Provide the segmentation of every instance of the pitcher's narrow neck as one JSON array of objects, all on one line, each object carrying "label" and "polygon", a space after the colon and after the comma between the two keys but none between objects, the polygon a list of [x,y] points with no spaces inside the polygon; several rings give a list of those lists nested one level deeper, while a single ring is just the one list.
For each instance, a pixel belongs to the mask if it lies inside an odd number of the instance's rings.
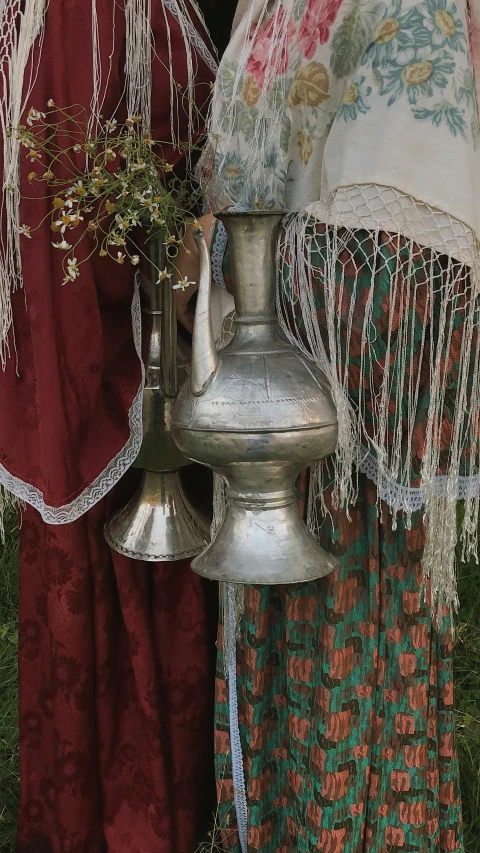
[{"label": "pitcher's narrow neck", "polygon": [[224,223],[228,237],[228,249],[232,275],[233,291],[237,316],[237,323],[268,323],[276,319],[276,250],[279,225],[283,215],[281,212],[259,212],[253,211],[242,213],[222,213],[217,216]]}]

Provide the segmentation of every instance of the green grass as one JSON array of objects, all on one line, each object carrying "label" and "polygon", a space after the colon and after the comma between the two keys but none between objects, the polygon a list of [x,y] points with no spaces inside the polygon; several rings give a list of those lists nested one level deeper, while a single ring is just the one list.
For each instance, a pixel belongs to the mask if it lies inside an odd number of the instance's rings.
[{"label": "green grass", "polygon": [[[478,853],[478,841],[480,835],[480,566],[461,566],[459,580],[461,609],[457,619],[455,658],[457,723],[457,743],[460,760],[465,832],[466,853]],[[16,817],[19,793],[19,760],[17,706],[18,698],[17,679],[18,559],[18,533],[15,515],[8,516],[6,545],[0,556],[0,853],[14,853]],[[217,832],[213,831],[200,852],[206,853],[218,847]]]},{"label": "green grass", "polygon": [[478,853],[478,841],[480,837],[480,567],[476,565],[462,566],[459,577],[459,591],[462,604],[457,620],[455,651],[455,702],[457,710],[457,745],[460,762],[466,853]]},{"label": "green grass", "polygon": [[18,636],[17,632],[18,610],[18,535],[16,515],[12,513],[8,516],[6,528],[6,542],[0,558],[0,849],[1,853],[13,853],[15,845],[16,817],[19,794],[19,758],[18,735],[18,673],[17,658]]}]

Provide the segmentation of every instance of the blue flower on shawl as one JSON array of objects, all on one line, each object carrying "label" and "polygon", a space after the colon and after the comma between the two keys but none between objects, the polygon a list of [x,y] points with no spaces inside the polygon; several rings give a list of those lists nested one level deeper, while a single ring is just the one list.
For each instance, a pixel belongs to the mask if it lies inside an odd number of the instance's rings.
[{"label": "blue flower on shawl", "polygon": [[337,112],[336,116],[337,120],[343,119],[345,121],[356,120],[359,114],[366,114],[371,107],[366,100],[370,95],[372,90],[370,86],[364,86],[365,78],[363,75],[362,77],[351,83],[346,91],[342,102]]},{"label": "blue flower on shawl", "polygon": [[398,50],[409,47],[412,43],[412,30],[423,21],[416,10],[409,10],[406,14],[402,14],[402,0],[395,0],[392,6],[388,8],[385,14],[375,27],[372,40],[365,53],[362,62],[363,66],[371,63],[374,68],[386,65],[394,59]]},{"label": "blue flower on shawl", "polygon": [[228,152],[224,157],[217,155],[217,161],[216,166],[217,174],[222,174],[222,180],[228,188],[229,192],[236,195],[241,193],[243,184],[245,180],[246,172],[245,164],[240,156],[235,152]]},{"label": "blue flower on shawl", "polygon": [[388,105],[392,105],[402,94],[405,90],[410,104],[415,105],[420,95],[432,97],[435,89],[445,90],[455,69],[455,63],[445,51],[433,51],[429,45],[418,49],[413,47],[398,51],[394,62],[385,70],[382,81],[381,94],[390,94]]},{"label": "blue flower on shawl", "polygon": [[426,0],[417,8],[423,19],[423,32],[417,29],[415,33],[415,43],[418,45],[430,43],[434,49],[444,48],[465,53],[467,48],[467,42],[464,24],[459,16],[456,5],[452,0]]}]

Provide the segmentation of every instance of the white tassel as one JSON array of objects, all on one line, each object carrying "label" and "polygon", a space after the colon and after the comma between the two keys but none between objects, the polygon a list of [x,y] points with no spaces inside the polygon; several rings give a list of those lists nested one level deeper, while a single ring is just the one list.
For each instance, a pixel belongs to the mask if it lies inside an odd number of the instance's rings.
[{"label": "white tassel", "polygon": [[1,242],[0,247],[0,360],[3,370],[10,351],[8,338],[12,323],[11,293],[23,285],[20,242],[20,143],[15,132],[11,133],[11,129],[18,126],[25,111],[37,76],[38,66],[30,71],[28,88],[24,92],[25,74],[35,41],[40,37],[40,49],[48,0],[28,0],[22,12],[20,0],[5,0],[0,27],[0,71],[1,77],[0,122],[4,148],[2,200],[0,215]]},{"label": "white tassel", "polygon": [[[478,543],[480,440],[480,302],[475,274],[479,247],[471,244],[464,264],[457,259],[464,253],[457,245],[457,257],[446,254],[447,246],[420,249],[412,237],[389,234],[390,251],[387,269],[381,241],[382,228],[367,228],[359,217],[336,210],[335,199],[329,200],[325,227],[317,235],[318,221],[313,215],[293,215],[287,222],[279,244],[279,312],[287,337],[316,362],[329,378],[339,418],[339,445],[334,461],[334,505],[347,508],[355,502],[358,491],[357,470],[361,470],[377,483],[378,509],[384,501],[391,509],[394,530],[397,512],[406,512],[408,526],[412,513],[423,508],[428,532],[423,563],[425,578],[430,580],[433,607],[455,609],[458,604],[455,567],[457,536],[456,509],[458,499],[466,500],[462,529],[464,557],[477,557]],[[385,369],[377,386],[367,368],[367,355],[373,364],[375,337],[373,310],[376,279],[383,271],[389,282],[387,314],[384,319]],[[429,368],[429,393],[418,487],[411,488],[414,430],[424,387],[420,382]],[[363,310],[358,385],[358,403],[353,408],[348,392],[353,311]],[[455,352],[460,352],[453,413],[445,411],[449,356],[455,336]],[[366,302],[362,309],[355,280],[346,292],[345,265],[350,264],[349,278],[362,266],[362,275],[372,276]],[[322,477],[314,471],[311,481],[314,494],[309,505],[309,523],[313,533],[318,533],[319,520],[315,506],[321,498]],[[394,204],[404,204],[391,191],[378,187],[350,189],[371,196],[374,191],[394,220]],[[320,287],[324,292],[326,328],[322,330],[328,345],[328,359],[320,331],[313,292]],[[417,298],[421,285],[426,318],[420,340],[413,338],[418,332]],[[450,446],[445,448],[444,417],[452,419]],[[368,257],[362,247],[369,241]],[[427,220],[433,211],[422,211]],[[461,477],[462,464],[469,468]],[[415,201],[407,200],[414,210]],[[367,393],[370,410],[367,417]]]},{"label": "white tassel", "polygon": [[151,123],[152,68],[151,0],[126,0],[125,5],[126,29],[126,61],[125,65],[127,92],[127,111],[129,116],[141,116],[144,127],[149,130]]}]

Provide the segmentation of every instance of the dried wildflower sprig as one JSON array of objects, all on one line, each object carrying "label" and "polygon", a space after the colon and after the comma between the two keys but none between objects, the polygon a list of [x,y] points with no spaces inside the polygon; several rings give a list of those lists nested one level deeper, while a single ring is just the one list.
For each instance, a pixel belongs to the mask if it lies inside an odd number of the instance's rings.
[{"label": "dried wildflower sprig", "polygon": [[[20,233],[28,239],[49,218],[51,229],[56,238],[51,244],[63,253],[64,284],[79,278],[81,264],[97,252],[102,257],[110,257],[120,265],[129,260],[135,267],[145,253],[137,229],[141,228],[147,237],[159,232],[171,256],[182,243],[185,220],[198,203],[199,191],[188,178],[181,179],[173,173],[173,166],[163,155],[165,144],[152,138],[149,132],[143,129],[140,116],[130,116],[123,125],[114,118],[105,121],[95,134],[90,133],[87,110],[77,105],[62,109],[49,102],[50,112],[41,112],[31,107],[26,124],[13,129],[33,166],[28,178],[30,182],[43,182],[48,187],[51,210],[34,229],[28,223],[21,226]],[[86,238],[89,249],[87,257],[82,262],[77,259],[77,247]],[[191,145],[184,145],[181,151],[187,158],[195,147]],[[183,289],[193,283],[181,278],[175,287]],[[161,275],[166,271],[158,270],[158,281],[168,281],[170,276]]]}]

